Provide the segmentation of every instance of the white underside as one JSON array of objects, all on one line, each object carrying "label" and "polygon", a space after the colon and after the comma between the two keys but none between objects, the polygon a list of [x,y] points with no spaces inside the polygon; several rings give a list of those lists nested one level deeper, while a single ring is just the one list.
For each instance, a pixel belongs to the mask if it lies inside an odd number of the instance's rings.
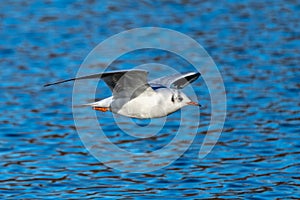
[{"label": "white underside", "polygon": [[135,118],[156,118],[165,116],[176,111],[185,105],[181,104],[172,103],[171,100],[172,92],[166,88],[161,89],[156,90],[158,91],[152,92],[146,91],[135,98],[129,101],[124,99],[124,103],[122,103],[121,109],[115,109],[112,106],[114,101],[122,102],[122,99],[114,99],[113,96],[104,99],[93,103],[87,104],[85,105],[96,107],[105,107],[109,108],[113,112],[122,115]]}]

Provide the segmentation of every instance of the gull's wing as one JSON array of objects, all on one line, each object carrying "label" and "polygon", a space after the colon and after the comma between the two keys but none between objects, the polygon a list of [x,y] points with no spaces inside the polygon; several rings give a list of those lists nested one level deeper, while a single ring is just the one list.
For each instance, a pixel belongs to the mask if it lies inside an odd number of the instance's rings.
[{"label": "gull's wing", "polygon": [[144,70],[123,70],[119,71],[115,71],[107,72],[96,74],[69,79],[51,83],[44,85],[45,87],[53,85],[62,83],[76,80],[101,78],[108,86],[112,92],[115,99],[116,98],[128,98],[132,99],[138,96],[146,90],[151,91],[150,85],[147,82],[147,76],[148,72]]},{"label": "gull's wing", "polygon": [[149,84],[152,86],[163,86],[168,88],[181,89],[198,79],[198,78],[200,75],[200,73],[198,72],[189,72],[187,73],[181,74],[177,74],[166,76],[150,81]]}]

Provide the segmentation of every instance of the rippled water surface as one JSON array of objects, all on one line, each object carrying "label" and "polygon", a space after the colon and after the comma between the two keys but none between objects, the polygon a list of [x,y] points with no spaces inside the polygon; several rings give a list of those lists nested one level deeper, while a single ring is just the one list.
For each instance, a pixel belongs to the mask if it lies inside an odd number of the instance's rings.
[{"label": "rippled water surface", "polygon": [[[299,19],[300,5],[298,1],[139,1],[51,1],[16,1],[11,0],[0,3],[0,62],[1,68],[0,101],[0,164],[1,168],[0,187],[0,199],[71,198],[75,199],[92,198],[178,198],[211,198],[300,199],[300,193],[300,100],[300,23]],[[197,135],[191,146],[178,160],[163,168],[152,172],[142,173],[125,173],[106,166],[93,157],[84,146],[77,133],[72,114],[72,84],[66,84],[55,87],[43,88],[44,83],[75,76],[83,60],[96,45],[110,36],[125,30],[144,26],[155,26],[173,29],[192,37],[203,46],[215,61],[223,77],[227,98],[227,116],[224,128],[219,140],[211,153],[201,160],[198,159],[198,152],[207,130],[210,118],[210,97],[204,82],[201,78],[192,85],[201,104],[201,121],[197,129]],[[181,112],[189,112],[187,109],[169,116],[163,130],[156,135],[145,139],[137,139],[127,134],[116,127],[111,113],[97,113],[98,118],[110,140],[120,147],[133,152],[152,151],[161,148],[174,138]],[[150,50],[130,53],[121,57],[109,67],[113,69],[126,69],[150,62],[156,62],[171,66],[176,70],[182,72],[193,70],[193,66],[169,53]],[[110,95],[110,91],[100,82],[96,98],[103,98]],[[93,132],[95,124],[90,124],[85,128]],[[150,74],[159,75],[160,71],[157,67]],[[194,125],[192,121],[186,120],[188,127]],[[125,118],[118,118],[125,121],[126,128],[130,130]],[[150,121],[135,121],[141,125]]]}]

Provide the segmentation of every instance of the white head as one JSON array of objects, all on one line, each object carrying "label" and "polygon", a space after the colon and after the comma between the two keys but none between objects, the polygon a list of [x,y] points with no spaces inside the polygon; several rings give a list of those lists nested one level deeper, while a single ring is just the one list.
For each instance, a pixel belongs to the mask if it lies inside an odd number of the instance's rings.
[{"label": "white head", "polygon": [[161,107],[163,107],[167,113],[171,113],[176,111],[181,108],[188,105],[199,106],[200,106],[198,103],[194,102],[189,98],[181,91],[173,89],[164,89],[166,88],[159,90],[163,96],[164,101],[160,103],[165,104]]},{"label": "white head", "polygon": [[194,102],[181,91],[177,90],[173,90],[173,94],[171,96],[170,100],[172,103],[173,104],[179,106],[181,108],[188,105],[199,106],[201,106],[198,103]]}]

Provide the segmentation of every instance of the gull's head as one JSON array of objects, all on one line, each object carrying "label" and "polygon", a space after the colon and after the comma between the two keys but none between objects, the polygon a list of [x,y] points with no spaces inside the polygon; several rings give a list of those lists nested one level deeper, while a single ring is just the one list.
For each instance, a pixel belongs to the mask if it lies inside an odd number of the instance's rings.
[{"label": "gull's head", "polygon": [[176,105],[181,108],[182,107],[189,105],[197,106],[201,107],[200,103],[194,102],[181,91],[177,90],[173,92],[170,98],[171,103],[175,105]]}]

